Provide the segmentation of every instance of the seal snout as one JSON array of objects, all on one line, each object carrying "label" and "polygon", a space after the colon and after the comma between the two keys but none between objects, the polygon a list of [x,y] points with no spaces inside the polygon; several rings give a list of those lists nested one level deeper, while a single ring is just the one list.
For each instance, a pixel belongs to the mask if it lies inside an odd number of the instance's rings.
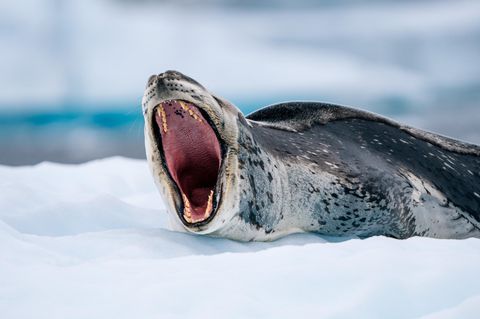
[{"label": "seal snout", "polygon": [[179,100],[161,102],[154,111],[155,122],[160,133],[159,147],[163,153],[166,166],[171,177],[179,189],[183,204],[183,219],[190,224],[206,221],[211,216],[214,209],[214,201],[215,189],[221,166],[221,146],[214,130],[198,107],[188,102]]}]

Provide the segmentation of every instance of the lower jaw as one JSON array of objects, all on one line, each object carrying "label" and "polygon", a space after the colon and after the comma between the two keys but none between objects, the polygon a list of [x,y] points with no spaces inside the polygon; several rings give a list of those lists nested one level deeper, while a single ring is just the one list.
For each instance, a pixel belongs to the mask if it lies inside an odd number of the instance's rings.
[{"label": "lower jaw", "polygon": [[[182,216],[185,221],[189,224],[202,223],[209,219],[213,212],[213,202],[214,192],[215,191],[211,190],[205,207],[194,208],[191,204],[186,195],[182,193],[183,207],[184,207]],[[198,215],[197,211],[204,212]]]}]

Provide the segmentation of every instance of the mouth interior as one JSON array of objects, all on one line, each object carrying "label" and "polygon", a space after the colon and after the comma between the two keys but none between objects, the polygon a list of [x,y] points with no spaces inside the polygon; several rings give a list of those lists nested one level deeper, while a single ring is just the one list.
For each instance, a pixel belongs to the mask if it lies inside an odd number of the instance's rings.
[{"label": "mouth interior", "polygon": [[212,214],[214,191],[221,164],[221,150],[219,141],[214,131],[200,111],[195,105],[181,100],[165,101],[156,107],[155,118],[161,136],[163,151],[167,167],[171,176],[177,185],[181,193],[184,205],[183,218],[190,223],[196,223],[206,220]]}]

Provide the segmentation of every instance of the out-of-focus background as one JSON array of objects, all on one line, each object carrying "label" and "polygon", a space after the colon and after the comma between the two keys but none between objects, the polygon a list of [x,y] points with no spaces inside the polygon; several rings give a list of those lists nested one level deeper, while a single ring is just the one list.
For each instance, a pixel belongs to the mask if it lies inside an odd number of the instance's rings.
[{"label": "out-of-focus background", "polygon": [[147,76],[170,69],[178,70],[196,79],[212,91],[232,101],[246,113],[268,104],[288,100],[318,100],[359,107],[429,130],[471,142],[480,144],[480,1],[463,1],[413,0],[409,1],[293,0],[210,0],[206,1],[186,0],[82,0],[3,0],[0,5],[0,164],[22,165],[48,161],[75,163],[115,155],[144,158],[143,121],[140,110],[140,103]]}]

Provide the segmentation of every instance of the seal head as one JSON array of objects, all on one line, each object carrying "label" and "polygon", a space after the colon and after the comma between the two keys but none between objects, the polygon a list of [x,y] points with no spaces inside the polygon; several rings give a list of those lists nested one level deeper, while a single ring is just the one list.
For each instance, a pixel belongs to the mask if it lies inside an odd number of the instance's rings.
[{"label": "seal head", "polygon": [[216,97],[194,80],[176,71],[168,71],[150,77],[142,103],[145,120],[145,138],[147,157],[156,183],[173,218],[175,228],[200,233],[210,233],[221,226],[231,217],[235,201],[232,197],[235,193],[235,175],[237,144],[237,116],[244,116],[231,104]]}]

